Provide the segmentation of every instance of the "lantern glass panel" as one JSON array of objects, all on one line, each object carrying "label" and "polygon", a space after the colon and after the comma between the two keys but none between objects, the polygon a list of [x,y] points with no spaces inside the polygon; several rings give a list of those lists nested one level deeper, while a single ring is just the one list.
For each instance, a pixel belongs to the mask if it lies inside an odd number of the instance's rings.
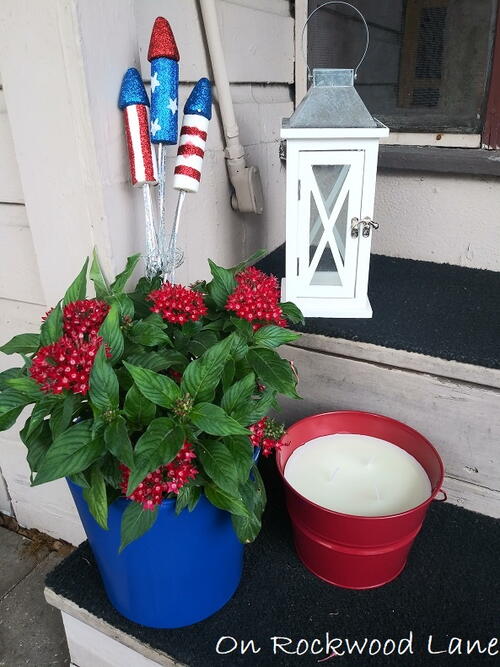
[{"label": "lantern glass panel", "polygon": [[309,254],[310,271],[312,269],[311,285],[321,285],[342,286],[346,251],[346,237],[348,226],[349,193],[347,180],[349,173],[350,165],[332,164],[312,164],[312,187],[310,199]]}]

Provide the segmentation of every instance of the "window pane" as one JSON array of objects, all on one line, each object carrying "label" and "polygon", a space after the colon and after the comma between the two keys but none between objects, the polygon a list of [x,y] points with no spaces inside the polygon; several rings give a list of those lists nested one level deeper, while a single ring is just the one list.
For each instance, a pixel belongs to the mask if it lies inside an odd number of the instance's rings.
[{"label": "window pane", "polygon": [[[366,18],[370,29],[370,46],[365,60],[358,73],[356,88],[371,113],[394,130],[433,132],[481,132],[497,6],[496,0],[365,0],[357,0],[355,4]],[[364,48],[364,31],[361,21],[353,11],[341,5],[333,5],[320,10],[310,21],[308,36],[308,59],[310,67],[354,68]],[[321,4],[323,0],[309,0],[309,12]]]}]

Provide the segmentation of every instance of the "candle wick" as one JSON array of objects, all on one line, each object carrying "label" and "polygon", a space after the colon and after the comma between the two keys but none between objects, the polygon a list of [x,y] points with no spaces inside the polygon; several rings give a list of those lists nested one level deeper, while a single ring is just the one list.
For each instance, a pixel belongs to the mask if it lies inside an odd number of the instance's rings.
[{"label": "candle wick", "polygon": [[329,481],[330,483],[333,482],[336,475],[340,469],[340,466],[339,466],[331,473]]}]

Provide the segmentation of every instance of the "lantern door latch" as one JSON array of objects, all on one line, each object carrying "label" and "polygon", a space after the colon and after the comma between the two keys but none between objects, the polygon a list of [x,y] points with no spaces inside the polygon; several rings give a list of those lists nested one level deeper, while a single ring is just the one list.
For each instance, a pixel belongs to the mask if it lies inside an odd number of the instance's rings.
[{"label": "lantern door latch", "polygon": [[359,227],[362,226],[362,236],[365,238],[369,237],[371,229],[377,230],[379,228],[379,224],[371,219],[368,215],[361,220],[357,217],[353,217],[351,221],[351,236],[354,238],[358,238],[359,234]]}]

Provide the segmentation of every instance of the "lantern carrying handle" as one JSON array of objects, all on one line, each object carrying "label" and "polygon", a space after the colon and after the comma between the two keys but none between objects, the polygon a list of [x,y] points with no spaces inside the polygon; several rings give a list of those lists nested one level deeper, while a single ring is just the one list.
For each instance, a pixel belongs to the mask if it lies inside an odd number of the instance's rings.
[{"label": "lantern carrying handle", "polygon": [[325,2],[312,11],[307,18],[302,29],[301,37],[302,53],[307,68],[309,81],[312,77],[311,71],[307,59],[307,55],[305,51],[304,38],[307,25],[316,12],[329,5],[344,5],[349,7],[357,13],[361,19],[365,28],[366,34],[366,41],[364,50],[360,59],[354,70],[354,78],[356,81],[358,70],[365,58],[369,47],[370,39],[368,24],[364,16],[358,8],[348,2],[341,0],[330,0]]}]

